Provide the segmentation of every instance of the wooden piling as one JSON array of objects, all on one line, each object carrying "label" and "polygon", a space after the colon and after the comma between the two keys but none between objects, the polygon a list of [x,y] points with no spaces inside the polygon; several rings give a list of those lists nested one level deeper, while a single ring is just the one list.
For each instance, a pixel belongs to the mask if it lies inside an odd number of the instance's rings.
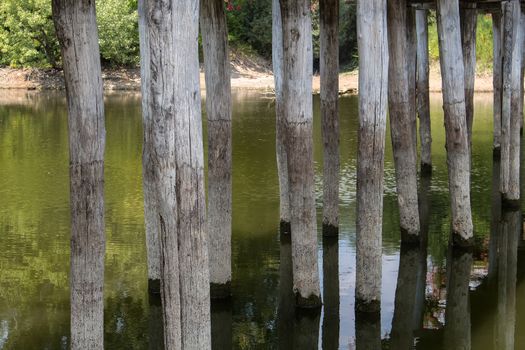
[{"label": "wooden piling", "polygon": [[310,0],[280,0],[283,31],[283,82],[284,118],[286,125],[286,142],[290,203],[292,240],[292,254],[294,289],[296,297],[296,306],[303,308],[317,308],[321,306],[318,262],[317,257],[317,230],[314,185],[313,134],[312,88],[312,54]]},{"label": "wooden piling", "polygon": [[339,172],[340,168],[339,151],[339,127],[338,108],[339,74],[339,0],[325,0],[320,2],[320,84],[321,118],[323,145],[323,236],[337,236],[339,229]]},{"label": "wooden piling", "polygon": [[492,13],[493,45],[493,130],[494,128],[493,149],[494,157],[500,158],[501,146],[501,125],[502,91],[502,65],[503,61],[502,48],[502,38],[503,30],[502,25],[503,23],[501,10],[498,10]]},{"label": "wooden piling", "polygon": [[416,12],[417,49],[417,72],[416,77],[417,81],[416,85],[417,97],[417,114],[419,118],[419,128],[421,151],[420,161],[421,175],[428,175],[432,173],[431,148],[432,141],[431,132],[430,107],[429,88],[429,64],[428,41],[428,10],[418,10]]},{"label": "wooden piling", "polygon": [[419,238],[419,218],[417,188],[417,157],[416,152],[415,115],[409,81],[409,55],[406,48],[410,46],[407,41],[407,18],[406,1],[400,1],[388,0],[388,43],[390,60],[389,71],[388,97],[391,135],[396,175],[397,192],[401,231],[401,238],[403,242],[417,242]]},{"label": "wooden piling", "polygon": [[208,143],[208,184],[207,227],[209,243],[210,290],[211,298],[228,298],[231,294],[231,245],[232,223],[232,161],[231,100],[230,64],[228,42],[228,33],[223,0],[205,0],[201,2],[200,20],[205,72]]},{"label": "wooden piling", "polygon": [[406,52],[407,58],[407,72],[408,86],[410,115],[410,120],[412,129],[413,141],[413,147],[415,151],[416,163],[416,174],[417,172],[417,104],[416,95],[417,57],[417,32],[415,14],[416,9],[408,5],[407,10],[406,24],[407,42]]},{"label": "wooden piling", "polygon": [[105,250],[104,215],[104,161],[105,139],[103,90],[96,18],[94,1],[82,0],[76,1],[52,0],[53,19],[60,44],[65,78],[68,113],[70,190],[71,233],[70,284],[71,307],[70,311],[71,349],[104,349],[104,260]]},{"label": "wooden piling", "polygon": [[477,13],[476,4],[462,3],[460,11],[461,35],[461,39],[463,55],[465,84],[465,105],[467,125],[469,145],[471,149],[472,139],[472,132],[474,112],[474,90],[476,66],[476,41],[477,19]]},{"label": "wooden piling", "polygon": [[452,238],[455,245],[469,246],[473,244],[473,229],[470,199],[470,159],[465,104],[465,89],[464,79],[457,79],[464,76],[463,57],[461,43],[459,8],[458,0],[437,0],[437,16],[440,56],[443,90],[443,104],[445,119],[447,158],[452,215]]},{"label": "wooden piling", "polygon": [[381,250],[383,198],[383,178],[388,82],[388,66],[389,58],[387,42],[387,7],[384,0],[357,0],[357,21],[359,60],[359,118],[357,172],[357,183],[356,268],[356,311],[370,311],[376,313],[380,311],[381,289]]},{"label": "wooden piling", "polygon": [[283,86],[283,34],[281,10],[279,0],[272,0],[272,62],[274,79],[275,95],[276,125],[276,155],[279,185],[280,201],[280,232],[286,234],[290,234],[290,204],[288,179],[287,156],[285,144],[286,135],[284,115]]}]

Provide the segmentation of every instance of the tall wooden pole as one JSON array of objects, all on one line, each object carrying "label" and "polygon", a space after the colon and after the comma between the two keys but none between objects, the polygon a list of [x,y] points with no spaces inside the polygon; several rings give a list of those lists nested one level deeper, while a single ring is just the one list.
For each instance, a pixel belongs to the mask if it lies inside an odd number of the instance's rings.
[{"label": "tall wooden pole", "polygon": [[388,78],[388,94],[391,136],[395,163],[398,202],[400,218],[401,238],[403,242],[416,242],[419,238],[419,218],[417,188],[417,157],[416,152],[415,115],[409,81],[409,59],[406,48],[410,46],[407,41],[407,16],[406,1],[400,1],[388,0],[388,43],[390,60]]},{"label": "tall wooden pole", "polygon": [[417,97],[417,112],[419,119],[419,129],[421,149],[421,175],[428,175],[432,173],[431,148],[432,141],[431,132],[430,107],[429,88],[429,69],[428,36],[428,10],[416,10],[417,52],[417,72],[416,77],[417,81],[416,85]]},{"label": "tall wooden pole", "polygon": [[313,141],[312,89],[312,50],[310,0],[280,0],[283,29],[283,82],[284,114],[286,126],[286,143],[291,216],[292,250],[294,290],[296,294],[296,303],[297,307],[312,308],[320,307],[321,303],[319,276],[317,257],[317,233],[314,182]]},{"label": "tall wooden pole", "polygon": [[356,309],[378,313],[380,308],[381,292],[381,248],[382,226],[384,153],[388,87],[388,69],[389,57],[387,39],[387,8],[385,0],[357,0],[357,21],[359,60],[359,89],[360,93],[359,104],[358,154],[357,163],[357,202],[356,285]]},{"label": "tall wooden pole", "polygon": [[290,203],[288,177],[287,155],[285,145],[286,135],[284,115],[283,78],[283,31],[280,4],[279,0],[272,0],[272,63],[274,76],[275,94],[276,126],[276,154],[279,184],[280,200],[280,231],[283,233],[290,233]]},{"label": "tall wooden pole", "polygon": [[469,4],[463,3],[460,11],[461,33],[461,40],[462,44],[464,68],[465,86],[465,105],[467,125],[469,144],[469,148],[472,143],[472,131],[474,111],[474,90],[476,66],[476,41],[477,19],[477,13],[476,4]]},{"label": "tall wooden pole", "polygon": [[209,241],[210,280],[211,298],[221,298],[228,297],[231,293],[231,251],[232,217],[232,154],[230,64],[228,44],[228,33],[223,0],[202,0],[201,5],[201,11],[200,18],[203,47],[206,90],[206,104],[208,124],[208,187],[207,226]]},{"label": "tall wooden pole", "polygon": [[70,284],[71,302],[71,349],[104,349],[104,324],[103,309],[105,235],[104,230],[104,161],[105,139],[103,90],[96,18],[94,1],[86,0],[73,1],[67,0],[52,0],[53,19],[61,48],[68,106],[71,230]]},{"label": "tall wooden pole", "polygon": [[153,117],[151,113],[150,78],[150,65],[149,34],[146,17],[145,0],[138,0],[140,56],[142,105],[143,135],[142,163],[144,206],[144,213],[146,237],[148,272],[148,288],[150,292],[156,293],[160,293],[160,241],[158,229],[157,208],[157,203],[155,191],[154,157],[152,153],[154,152],[153,137]]},{"label": "tall wooden pole", "polygon": [[[413,141],[413,147],[415,151],[416,163],[417,164],[417,111],[416,88],[417,64],[417,37],[415,13],[416,10],[413,7],[409,6],[407,8],[406,23],[407,45],[406,49],[407,65],[408,93],[409,94],[410,120],[412,129]],[[417,166],[416,167],[416,175],[417,173]]]},{"label": "tall wooden pole", "polygon": [[466,117],[464,79],[457,79],[464,76],[463,57],[461,43],[459,7],[457,0],[437,0],[437,17],[443,92],[443,105],[445,116],[447,159],[449,179],[449,190],[451,198],[452,220],[452,238],[455,245],[467,246],[473,244],[473,229],[470,199],[470,155]]},{"label": "tall wooden pole", "polygon": [[339,172],[340,168],[339,151],[339,131],[338,108],[339,76],[339,0],[320,1],[320,50],[321,108],[323,148],[323,220],[323,234],[327,236],[334,236],[338,235],[339,219]]},{"label": "tall wooden pole", "polygon": [[501,134],[502,112],[502,63],[503,59],[502,44],[503,24],[501,11],[492,12],[493,43],[493,101],[493,127],[494,131],[493,148],[494,156],[499,158],[501,150]]}]

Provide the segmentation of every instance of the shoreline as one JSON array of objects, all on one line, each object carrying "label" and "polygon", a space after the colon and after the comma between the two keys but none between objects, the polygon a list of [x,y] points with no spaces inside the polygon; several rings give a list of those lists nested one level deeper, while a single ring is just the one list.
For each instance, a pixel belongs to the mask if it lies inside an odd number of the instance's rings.
[{"label": "shoreline", "polygon": [[[47,69],[22,69],[0,68],[0,90],[34,90],[41,91],[64,90],[64,83],[62,71]],[[267,69],[240,69],[232,64],[232,73],[231,84],[232,90],[243,90],[260,91],[273,94],[274,84],[272,72]],[[105,69],[102,73],[105,91],[140,91],[140,71],[138,67],[128,69]],[[339,95],[354,95],[358,93],[358,71],[339,73]],[[475,92],[493,92],[492,75],[483,73],[476,76],[475,87]],[[431,69],[430,75],[429,92],[434,93],[441,92],[441,78],[438,70]],[[312,92],[318,95],[320,88],[320,80],[319,75],[314,75],[312,83]],[[205,90],[204,73],[200,72],[201,90]]]}]

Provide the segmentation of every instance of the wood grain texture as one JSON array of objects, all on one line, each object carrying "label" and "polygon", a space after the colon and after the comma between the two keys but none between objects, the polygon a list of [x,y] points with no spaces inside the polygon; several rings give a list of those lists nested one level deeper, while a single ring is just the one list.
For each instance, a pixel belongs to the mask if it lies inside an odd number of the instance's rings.
[{"label": "wood grain texture", "polygon": [[464,68],[465,86],[465,104],[467,125],[469,144],[470,146],[472,143],[472,130],[474,114],[474,87],[476,71],[476,41],[477,19],[478,13],[476,8],[463,7],[460,11],[461,32],[461,36],[463,55]]},{"label": "wood grain texture", "polygon": [[493,44],[493,120],[493,126],[494,130],[493,147],[495,155],[499,156],[501,145],[501,127],[502,117],[501,113],[502,103],[502,62],[503,58],[502,47],[503,24],[501,11],[492,13]]}]

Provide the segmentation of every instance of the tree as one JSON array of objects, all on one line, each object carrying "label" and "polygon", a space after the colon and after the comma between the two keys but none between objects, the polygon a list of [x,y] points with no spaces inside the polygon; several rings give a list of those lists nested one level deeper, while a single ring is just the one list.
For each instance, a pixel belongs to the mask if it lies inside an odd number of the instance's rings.
[{"label": "tree", "polygon": [[61,48],[68,104],[70,163],[71,239],[71,349],[102,349],[104,336],[103,299],[105,239],[104,232],[104,160],[105,138],[103,90],[94,1],[87,0],[75,1],[69,0],[53,0],[53,17]]}]

